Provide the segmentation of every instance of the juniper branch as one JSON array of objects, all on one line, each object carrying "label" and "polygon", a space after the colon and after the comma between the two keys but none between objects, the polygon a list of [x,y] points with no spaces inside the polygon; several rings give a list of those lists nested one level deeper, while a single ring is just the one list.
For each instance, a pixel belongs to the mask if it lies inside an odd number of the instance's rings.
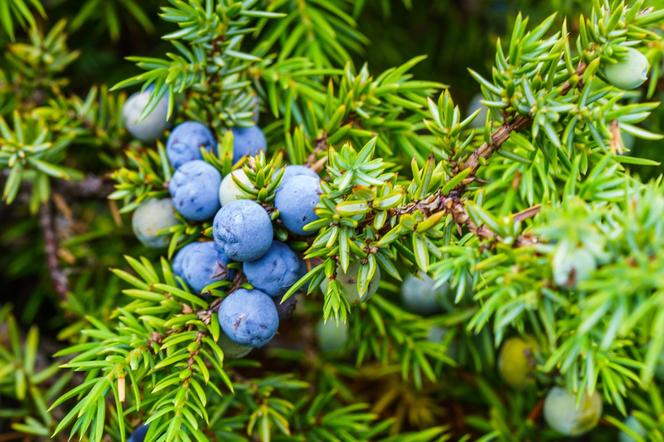
[{"label": "juniper branch", "polygon": [[[469,170],[467,178],[447,195],[443,195],[440,190],[421,201],[412,202],[403,207],[392,211],[396,215],[401,215],[413,212],[417,210],[428,216],[440,211],[444,211],[451,215],[458,226],[464,226],[472,233],[485,240],[500,240],[500,238],[486,226],[477,226],[469,217],[462,197],[466,190],[466,186],[477,179],[477,173],[482,164],[498,151],[514,132],[520,132],[529,128],[533,121],[530,115],[515,115],[493,132],[490,137],[490,141],[484,143],[473,151],[466,160],[456,165],[454,177]],[[561,86],[561,95],[566,95],[575,87],[579,88],[583,87],[583,81],[579,79],[588,67],[582,60],[577,66],[575,78],[565,81]],[[539,205],[515,214],[514,218],[517,222],[534,216],[539,212]],[[524,235],[515,241],[516,246],[533,244],[538,241],[533,235]]]},{"label": "juniper branch", "polygon": [[[528,128],[532,123],[532,118],[528,115],[520,115],[512,118],[509,122],[502,125],[492,133],[490,142],[486,142],[474,151],[471,154],[456,170],[457,174],[467,169],[471,171],[469,177],[463,182],[469,182],[475,179],[475,175],[482,163],[500,149],[503,144],[507,141],[513,132],[520,132]],[[565,95],[575,87],[579,88],[583,87],[583,80],[573,81],[567,80],[561,87],[561,95]],[[577,77],[582,76],[588,66],[584,62],[580,62],[577,67],[576,72]]]}]

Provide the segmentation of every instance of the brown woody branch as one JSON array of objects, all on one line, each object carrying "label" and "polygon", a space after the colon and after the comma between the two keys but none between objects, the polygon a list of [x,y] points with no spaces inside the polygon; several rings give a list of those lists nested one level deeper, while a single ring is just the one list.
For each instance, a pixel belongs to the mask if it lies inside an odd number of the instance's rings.
[{"label": "brown woody branch", "polygon": [[[529,127],[532,123],[532,118],[528,115],[518,115],[502,125],[492,133],[490,141],[484,143],[474,151],[465,161],[458,164],[455,169],[456,175],[470,169],[470,172],[467,178],[447,195],[443,195],[440,190],[421,201],[414,202],[393,211],[396,215],[400,215],[419,211],[427,216],[437,212],[444,211],[451,215],[458,226],[465,226],[468,230],[482,239],[495,240],[500,240],[500,237],[484,225],[478,226],[471,220],[467,212],[462,196],[466,189],[466,185],[476,179],[476,174],[480,166],[490,157],[501,148],[513,132],[519,132]],[[582,60],[577,66],[575,79],[565,81],[561,86],[561,95],[565,95],[574,88],[583,88],[583,82],[580,78],[588,67]],[[541,210],[539,204],[512,215],[517,222],[534,216]],[[520,246],[536,243],[538,238],[530,235],[521,235],[515,242],[515,246]]]},{"label": "brown woody branch", "polygon": [[[113,183],[107,178],[94,175],[88,175],[82,181],[75,180],[53,179],[53,187],[57,192],[70,197],[84,199],[92,198],[105,199],[113,192]],[[24,195],[31,190],[31,183],[24,181],[20,190],[19,195]],[[5,169],[0,172],[0,179],[5,180],[8,178],[10,170]]]},{"label": "brown woody branch", "polygon": [[57,294],[62,301],[66,300],[69,289],[69,282],[65,273],[59,265],[58,250],[58,244],[53,224],[53,218],[51,202],[49,201],[41,205],[39,212],[39,223],[42,231],[44,242],[45,252],[47,260],[47,265],[50,277],[53,283],[54,289]]},{"label": "brown woody branch", "polygon": [[318,154],[322,152],[328,148],[327,141],[327,137],[325,134],[316,140],[316,144],[313,150],[308,157],[306,162],[307,166],[314,170],[319,170],[322,165],[322,163],[318,169],[316,167],[320,162],[318,159]]},{"label": "brown woody branch", "polygon": [[63,180],[57,181],[56,187],[59,192],[67,196],[78,198],[96,198],[105,199],[113,192],[113,186],[111,182],[105,178],[93,175],[88,175],[83,180],[77,181],[71,181]]},{"label": "brown woody branch", "polygon": [[458,173],[466,169],[470,169],[470,176],[474,177],[481,164],[483,159],[486,159],[493,155],[509,138],[512,132],[518,132],[530,126],[532,122],[531,116],[518,116],[511,121],[499,127],[491,136],[491,142],[484,143],[471,154],[466,161],[462,163],[458,169]]},{"label": "brown woody branch", "polygon": [[[471,220],[461,196],[458,192],[451,192],[450,195],[444,195],[439,191],[423,200],[416,202],[395,210],[393,214],[401,215],[418,211],[428,217],[441,211],[450,214],[455,222],[459,226],[465,226],[469,231],[482,239],[491,240],[502,240],[497,234],[484,225],[478,226]],[[537,205],[519,212],[513,216],[515,220],[520,221],[535,216],[539,211],[541,206]],[[528,235],[523,235],[516,240],[515,245],[518,246],[533,244],[538,241],[535,237]]]},{"label": "brown woody branch", "polygon": [[[466,169],[470,169],[471,171],[469,176],[473,178],[482,163],[482,159],[487,159],[501,147],[509,138],[512,132],[519,132],[530,126],[532,122],[531,116],[526,115],[515,116],[511,121],[500,126],[491,136],[491,141],[483,144],[472,153],[467,160],[458,167],[457,174]],[[565,95],[575,86],[579,88],[583,87],[583,80],[573,81],[568,80],[561,85],[561,95]],[[584,62],[580,62],[577,67],[575,76],[580,77],[588,66]]]},{"label": "brown woody branch", "polygon": [[544,405],[544,399],[540,399],[533,408],[528,415],[527,420],[534,423],[538,422],[540,420],[543,413]]}]

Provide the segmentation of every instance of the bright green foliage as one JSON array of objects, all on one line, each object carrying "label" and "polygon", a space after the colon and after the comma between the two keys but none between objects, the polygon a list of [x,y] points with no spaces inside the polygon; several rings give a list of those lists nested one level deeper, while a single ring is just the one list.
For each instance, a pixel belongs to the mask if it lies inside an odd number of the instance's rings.
[{"label": "bright green foliage", "polygon": [[[478,83],[489,113],[477,126],[478,111],[467,116],[455,98],[475,94],[417,78],[425,58],[412,53],[381,73],[360,60],[377,44],[366,38],[362,17],[376,14],[376,5],[345,0],[168,0],[157,8],[149,2],[87,0],[72,22],[50,22],[38,1],[0,2],[5,53],[0,62],[0,156],[4,201],[38,214],[46,244],[48,272],[60,301],[53,327],[59,331],[58,342],[40,340],[36,326],[20,328],[44,307],[25,307],[20,295],[10,298],[23,318],[15,318],[9,306],[0,308],[0,372],[1,418],[11,418],[13,431],[57,438],[125,440],[139,423],[150,424],[147,440],[174,441],[209,440],[313,441],[560,440],[541,415],[546,393],[557,385],[581,397],[601,395],[606,423],[583,436],[590,440],[605,440],[629,429],[623,422],[631,413],[655,440],[664,438],[660,378],[664,340],[664,186],[660,177],[647,182],[636,173],[660,164],[637,146],[662,143],[661,78],[664,14],[658,2],[603,0],[565,4],[566,18],[520,1],[542,21],[518,14],[496,45],[491,67],[471,66],[468,76]],[[305,257],[308,271],[284,296],[300,303],[292,318],[285,318],[273,343],[240,359],[224,358],[216,312],[224,296],[246,282],[241,277],[208,285],[205,297],[189,292],[171,271],[173,253],[188,242],[212,237],[212,223],[182,221],[167,231],[171,242],[162,257],[135,244],[121,218],[148,198],[165,198],[172,173],[162,140],[149,146],[130,139],[120,120],[125,93],[110,90],[155,87],[145,114],[166,95],[172,124],[194,119],[208,125],[219,139],[218,153],[204,152],[202,157],[225,175],[241,167],[249,183],[237,182],[247,197],[262,204],[275,222],[275,236]],[[101,33],[118,41],[137,24],[164,37],[156,53],[129,57],[140,71],[106,76],[88,91],[68,75],[90,52],[68,49],[80,34],[103,16]],[[273,202],[286,164],[305,164],[320,173],[322,194],[308,240],[289,234],[281,225]],[[400,284],[406,276],[422,272],[450,290],[439,314],[423,317],[400,306]],[[538,350],[527,361],[528,380],[518,392],[498,376],[510,361],[499,360],[499,350],[510,336],[532,336]],[[620,60],[629,47],[646,56],[651,68],[644,88],[624,91],[605,81],[605,67]],[[232,127],[252,125],[257,100],[269,150],[232,166]],[[8,268],[14,278],[26,277],[35,258],[18,246],[36,224],[27,214],[0,236],[14,258]],[[322,318],[349,324],[344,351],[326,353],[315,347],[315,326]],[[417,2],[382,1],[380,18],[388,23],[392,9],[418,8]],[[636,151],[626,151],[621,133],[638,138]],[[349,302],[345,285],[352,284],[362,302]],[[101,185],[90,190],[91,174],[103,176]],[[77,215],[90,227],[76,226]],[[34,362],[43,353],[54,359]]]},{"label": "bright green foliage", "polygon": [[3,31],[13,40],[15,37],[15,30],[17,27],[28,28],[35,25],[35,15],[31,8],[36,10],[37,13],[44,15],[44,10],[39,0],[2,0],[0,3],[0,21]]}]

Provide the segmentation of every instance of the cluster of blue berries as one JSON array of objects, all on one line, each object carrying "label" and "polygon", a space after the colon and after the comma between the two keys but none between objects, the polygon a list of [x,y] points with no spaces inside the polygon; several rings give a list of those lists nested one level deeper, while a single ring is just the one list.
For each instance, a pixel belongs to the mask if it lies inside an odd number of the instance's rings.
[{"label": "cluster of blue berries", "polygon": [[[253,186],[243,169],[238,169],[223,177],[218,169],[204,160],[203,151],[216,153],[217,141],[211,130],[200,122],[186,121],[173,128],[166,142],[166,156],[175,171],[168,185],[170,199],[145,201],[135,212],[132,222],[136,236],[148,247],[165,247],[169,239],[161,235],[168,227],[177,224],[176,212],[184,219],[196,222],[212,220],[213,240],[193,242],[181,248],[173,258],[172,269],[194,292],[202,294],[221,282],[233,280],[239,267],[238,262],[251,289],[241,288],[230,293],[220,304],[218,318],[223,334],[219,343],[228,358],[244,357],[252,348],[263,346],[273,338],[278,329],[281,298],[296,281],[305,274],[306,268],[300,256],[285,243],[274,240],[273,218],[266,208],[251,199],[238,183],[247,189]],[[290,165],[285,168],[275,194],[274,207],[283,225],[291,234],[301,236],[313,234],[304,230],[304,226],[317,219],[315,208],[320,200],[320,179],[317,173],[304,166]],[[149,91],[131,96],[125,106],[124,115],[127,128],[137,139],[153,142],[167,127],[164,103],[159,103],[149,116],[141,121],[138,117],[149,98]],[[258,126],[233,129],[233,165],[247,156],[254,156],[266,150],[266,138]]]},{"label": "cluster of blue berries", "polygon": [[[231,178],[223,179],[218,195],[222,206],[215,216],[213,223],[213,237],[216,248],[231,260],[242,262],[242,270],[248,282],[253,286],[253,290],[237,289],[222,301],[218,314],[221,328],[227,338],[234,344],[250,348],[263,346],[273,338],[279,326],[279,315],[275,304],[306,271],[305,263],[287,244],[274,240],[272,220],[265,208],[252,200],[243,199],[243,193]],[[287,166],[282,176],[282,180],[276,192],[274,205],[285,228],[294,235],[312,235],[302,227],[318,218],[314,210],[320,199],[320,181],[317,174],[304,166]],[[236,179],[246,183],[246,174],[240,171]]]}]

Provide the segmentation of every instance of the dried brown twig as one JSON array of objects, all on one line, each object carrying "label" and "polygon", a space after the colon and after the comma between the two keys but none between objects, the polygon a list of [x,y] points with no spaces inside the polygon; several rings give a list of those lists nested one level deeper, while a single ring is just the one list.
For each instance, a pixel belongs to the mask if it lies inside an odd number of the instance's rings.
[{"label": "dried brown twig", "polygon": [[39,212],[39,222],[43,237],[48,270],[56,293],[62,301],[66,300],[69,289],[69,282],[67,276],[59,264],[58,251],[58,244],[53,224],[53,216],[51,202],[49,201],[41,205]]}]

